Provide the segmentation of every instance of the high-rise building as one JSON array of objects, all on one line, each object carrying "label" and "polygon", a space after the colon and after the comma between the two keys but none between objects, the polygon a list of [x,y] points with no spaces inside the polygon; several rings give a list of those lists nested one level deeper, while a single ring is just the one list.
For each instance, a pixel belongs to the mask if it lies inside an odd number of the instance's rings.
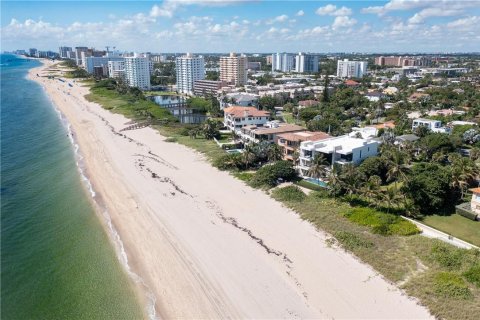
[{"label": "high-rise building", "polygon": [[123,59],[124,60],[114,61],[108,61],[108,75],[110,78],[123,79],[124,79],[125,75],[125,60]]},{"label": "high-rise building", "polygon": [[86,52],[88,49],[88,47],[75,47],[75,58],[77,66],[81,66],[82,64],[82,52]]},{"label": "high-rise building", "polygon": [[35,48],[30,48],[29,51],[29,56],[36,56],[37,52],[37,49]]},{"label": "high-rise building", "polygon": [[107,71],[108,67],[108,62],[111,61],[122,61],[125,59],[121,57],[100,57],[88,56],[90,57],[85,57],[84,63],[84,67],[87,72],[91,74],[93,74],[95,66],[96,67],[104,67]]},{"label": "high-rise building", "polygon": [[300,52],[295,57],[295,72],[304,73],[317,73],[319,70],[319,58],[317,55],[311,54],[307,54]]},{"label": "high-rise building", "polygon": [[198,80],[203,80],[205,76],[204,58],[201,56],[195,57],[190,53],[188,53],[184,56],[176,58],[176,79],[177,91],[188,94],[193,94],[194,88],[194,82]]},{"label": "high-rise building", "polygon": [[347,59],[342,60],[338,60],[337,65],[337,77],[346,78],[352,78],[350,77],[361,78],[367,71],[367,64],[369,64],[365,61],[350,61]]},{"label": "high-rise building", "polygon": [[69,52],[72,52],[72,47],[59,47],[59,54],[60,58],[64,58],[63,59],[69,58]]},{"label": "high-rise building", "polygon": [[375,57],[375,64],[382,66],[395,66],[399,67],[410,66],[430,66],[432,61],[426,57],[414,57],[394,56],[390,56],[386,57],[384,56]]},{"label": "high-rise building", "polygon": [[224,56],[220,58],[220,80],[236,86],[244,86],[247,82],[247,75],[248,61],[246,56],[242,54],[243,55],[238,56],[234,53],[230,53],[230,56]]},{"label": "high-rise building", "polygon": [[131,87],[136,87],[143,90],[149,90],[151,85],[150,84],[150,65],[148,56],[144,55],[138,55],[136,54],[132,57],[125,57],[125,79],[127,84]]},{"label": "high-rise building", "polygon": [[293,54],[287,53],[277,53],[272,55],[272,72],[276,71],[289,72],[294,71],[295,69],[295,58]]}]

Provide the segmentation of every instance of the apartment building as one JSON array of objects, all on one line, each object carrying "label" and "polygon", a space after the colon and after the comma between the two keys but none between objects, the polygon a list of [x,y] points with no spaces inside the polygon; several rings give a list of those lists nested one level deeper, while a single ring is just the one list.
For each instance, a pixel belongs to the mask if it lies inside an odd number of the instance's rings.
[{"label": "apartment building", "polygon": [[382,66],[394,66],[398,67],[411,66],[430,66],[432,61],[426,57],[414,57],[396,56],[392,56],[384,57],[386,56],[375,57],[375,64]]},{"label": "apartment building", "polygon": [[319,57],[316,55],[299,52],[295,57],[295,72],[302,73],[317,73],[319,70]]},{"label": "apartment building", "polygon": [[84,64],[83,66],[88,73],[93,74],[95,66],[96,67],[105,67],[108,71],[108,62],[111,61],[124,61],[124,57],[97,57],[91,56],[89,57],[85,57]]},{"label": "apartment building", "polygon": [[295,70],[295,57],[293,54],[287,53],[276,53],[272,55],[272,72],[278,71],[285,72],[290,72]]},{"label": "apartment building", "polygon": [[205,74],[204,59],[202,56],[196,57],[191,54],[192,53],[188,53],[181,57],[176,57],[176,81],[177,91],[183,93],[190,94],[194,94],[194,85],[195,81],[201,80],[205,79]]},{"label": "apartment building", "polygon": [[351,163],[353,164],[357,164],[369,157],[377,155],[378,153],[379,142],[375,140],[371,139],[352,138],[347,135],[329,138],[316,141],[305,141],[300,143],[300,153],[299,158],[300,162],[298,168],[302,176],[308,176],[308,172],[312,163],[312,161],[317,154],[322,154],[330,165],[338,164],[342,165]]},{"label": "apartment building", "polygon": [[194,94],[197,96],[202,96],[206,94],[216,94],[218,90],[227,85],[228,84],[224,81],[204,80],[198,80],[194,82]]},{"label": "apartment building", "polygon": [[36,54],[38,50],[35,48],[30,48],[29,51],[28,50],[30,56],[36,56]]},{"label": "apartment building", "polygon": [[149,59],[148,55],[140,55],[134,54],[134,57],[125,57],[124,60],[125,79],[127,84],[131,87],[136,87],[142,90],[149,90],[151,86],[150,83],[151,68]]},{"label": "apartment building", "polygon": [[357,78],[361,78],[367,71],[367,67],[368,63],[365,61],[350,61],[347,59],[343,59],[345,60],[339,60],[337,63],[337,77],[344,78],[350,78],[352,77]]},{"label": "apartment building", "polygon": [[108,75],[110,78],[123,79],[125,78],[125,60],[119,60],[117,61],[108,61]]},{"label": "apartment building", "polygon": [[68,53],[72,52],[72,47],[68,47],[63,46],[59,47],[59,57],[65,59],[70,58],[70,54]]},{"label": "apartment building", "polygon": [[246,56],[242,54],[243,55],[238,56],[234,53],[230,53],[230,56],[224,56],[220,58],[220,80],[232,85],[237,86],[242,86],[247,83],[247,79],[248,61]]}]

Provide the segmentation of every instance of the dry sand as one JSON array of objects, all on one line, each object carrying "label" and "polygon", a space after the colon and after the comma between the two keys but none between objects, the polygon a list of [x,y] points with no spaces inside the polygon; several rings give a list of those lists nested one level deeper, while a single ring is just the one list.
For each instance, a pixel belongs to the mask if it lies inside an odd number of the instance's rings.
[{"label": "dry sand", "polygon": [[129,120],[120,115],[111,113],[84,99],[89,90],[68,79],[66,83],[35,76],[52,63],[47,61],[45,66],[30,70],[30,78],[42,85],[56,106],[70,122],[84,159],[86,169],[98,197],[102,200],[123,243],[131,270],[142,277],[145,284],[156,298],[155,307],[158,318],[334,318],[420,319],[431,318],[428,310],[377,274],[373,269],[342,250],[328,247],[325,241],[327,236],[261,191],[246,186],[240,181],[214,168],[206,162],[203,156],[179,144],[165,142],[164,137],[151,128],[120,132]]}]

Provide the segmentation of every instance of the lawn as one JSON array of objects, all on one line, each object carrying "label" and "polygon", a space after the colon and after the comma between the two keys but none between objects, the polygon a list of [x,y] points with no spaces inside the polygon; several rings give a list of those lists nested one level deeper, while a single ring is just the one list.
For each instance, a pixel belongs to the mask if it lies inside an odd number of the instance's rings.
[{"label": "lawn", "polygon": [[473,244],[480,247],[480,222],[471,220],[461,216],[457,214],[453,214],[448,216],[444,216],[434,215],[425,217],[422,221],[425,224],[458,238]]},{"label": "lawn", "polygon": [[292,114],[293,113],[283,112],[282,114],[284,118],[285,122],[289,123],[290,124],[295,124],[303,126],[305,126],[305,122],[300,120],[295,119]]}]

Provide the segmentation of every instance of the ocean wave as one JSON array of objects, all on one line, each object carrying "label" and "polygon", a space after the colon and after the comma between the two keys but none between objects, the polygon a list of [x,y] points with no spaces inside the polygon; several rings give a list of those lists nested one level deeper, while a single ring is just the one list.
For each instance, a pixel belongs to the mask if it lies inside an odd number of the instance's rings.
[{"label": "ocean wave", "polygon": [[[156,297],[155,296],[149,287],[139,275],[132,271],[128,262],[128,258],[123,243],[119,234],[113,224],[107,209],[103,208],[102,214],[108,227],[110,235],[113,240],[117,257],[129,276],[135,283],[139,284],[145,288],[145,292],[148,302],[146,307],[148,316],[150,320],[157,320],[155,305],[156,301]],[[90,194],[94,202],[101,208],[101,204],[97,202],[95,198],[96,194],[90,180],[85,172],[85,165],[83,159],[84,159],[80,151],[80,148],[74,137],[74,132],[68,120],[56,106],[52,99],[50,100],[60,120],[67,132],[67,135],[72,146],[73,146],[77,169],[78,169],[82,180]]]}]

